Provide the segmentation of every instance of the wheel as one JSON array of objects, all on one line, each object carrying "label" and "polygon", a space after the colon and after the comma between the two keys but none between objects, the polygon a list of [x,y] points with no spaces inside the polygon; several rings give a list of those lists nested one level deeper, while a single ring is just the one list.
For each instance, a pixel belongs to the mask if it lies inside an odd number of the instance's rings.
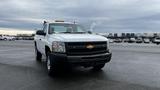
[{"label": "wheel", "polygon": [[98,64],[100,65],[93,66],[93,70],[98,71],[102,69],[105,65],[106,64]]},{"label": "wheel", "polygon": [[55,68],[55,64],[54,66],[52,62],[51,64],[50,55],[49,56],[50,52],[48,52],[46,56],[46,64],[49,77],[50,76],[51,76],[55,75],[56,69]]},{"label": "wheel", "polygon": [[41,61],[42,58],[42,54],[38,51],[36,45],[35,47],[35,58],[37,61]]}]

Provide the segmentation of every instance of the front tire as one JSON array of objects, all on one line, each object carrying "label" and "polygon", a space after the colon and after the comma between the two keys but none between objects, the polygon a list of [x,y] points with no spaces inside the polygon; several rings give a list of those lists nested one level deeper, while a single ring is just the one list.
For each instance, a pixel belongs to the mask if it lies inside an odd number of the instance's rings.
[{"label": "front tire", "polygon": [[55,64],[54,66],[50,58],[50,52],[48,52],[46,56],[46,64],[49,77],[50,76],[51,76],[55,75],[56,69]]},{"label": "front tire", "polygon": [[38,50],[36,46],[35,47],[35,57],[36,61],[41,61],[42,57],[42,55]]},{"label": "front tire", "polygon": [[104,64],[98,64],[100,65],[93,66],[93,70],[95,71],[99,71],[106,65]]}]

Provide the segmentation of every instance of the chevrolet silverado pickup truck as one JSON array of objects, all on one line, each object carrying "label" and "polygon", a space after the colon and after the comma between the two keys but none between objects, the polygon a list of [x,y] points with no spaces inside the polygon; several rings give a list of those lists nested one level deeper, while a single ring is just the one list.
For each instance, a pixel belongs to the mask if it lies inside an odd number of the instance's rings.
[{"label": "chevrolet silverado pickup truck", "polygon": [[63,67],[68,66],[72,67],[72,68],[76,66],[93,67],[93,70],[101,70],[105,65],[105,63],[108,63],[111,59],[112,54],[109,49],[109,40],[105,37],[98,35],[93,34],[88,32],[80,25],[76,23],[67,22],[61,21],[54,21],[52,22],[44,21],[43,25],[43,29],[37,31],[34,39],[35,49],[35,56],[37,61],[41,61],[43,55],[44,56],[46,57],[46,65],[48,72],[49,75],[53,75],[56,71]]}]

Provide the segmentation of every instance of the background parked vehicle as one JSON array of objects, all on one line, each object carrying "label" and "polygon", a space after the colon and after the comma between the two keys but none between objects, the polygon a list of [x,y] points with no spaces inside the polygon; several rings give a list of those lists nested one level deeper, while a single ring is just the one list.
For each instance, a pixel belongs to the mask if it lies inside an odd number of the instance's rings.
[{"label": "background parked vehicle", "polygon": [[123,42],[128,42],[130,40],[128,39],[123,39]]},{"label": "background parked vehicle", "polygon": [[142,38],[137,38],[136,41],[136,43],[142,43],[143,42]]},{"label": "background parked vehicle", "polygon": [[135,38],[130,38],[128,42],[129,43],[134,43],[136,41]]},{"label": "background parked vehicle", "polygon": [[113,43],[115,41],[113,39],[109,39],[109,43]]},{"label": "background parked vehicle", "polygon": [[115,39],[114,42],[119,43],[123,42],[122,41],[122,40],[118,38],[119,39]]},{"label": "background parked vehicle", "polygon": [[146,38],[144,38],[143,41],[145,43],[150,43],[150,39]]},{"label": "background parked vehicle", "polygon": [[1,36],[1,40],[7,40],[11,41],[15,40],[15,37],[11,36],[3,35]]},{"label": "background parked vehicle", "polygon": [[158,46],[160,43],[160,37],[157,37],[153,39],[153,43],[156,43]]}]

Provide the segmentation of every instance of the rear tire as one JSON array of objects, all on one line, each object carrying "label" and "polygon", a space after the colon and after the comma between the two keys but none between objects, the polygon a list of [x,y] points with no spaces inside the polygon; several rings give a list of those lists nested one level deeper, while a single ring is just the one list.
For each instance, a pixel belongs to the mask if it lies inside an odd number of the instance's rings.
[{"label": "rear tire", "polygon": [[35,46],[35,57],[36,61],[41,61],[42,57],[42,55],[37,49],[36,44]]},{"label": "rear tire", "polygon": [[104,64],[98,64],[100,65],[93,66],[93,70],[95,71],[99,71],[106,65]]}]

